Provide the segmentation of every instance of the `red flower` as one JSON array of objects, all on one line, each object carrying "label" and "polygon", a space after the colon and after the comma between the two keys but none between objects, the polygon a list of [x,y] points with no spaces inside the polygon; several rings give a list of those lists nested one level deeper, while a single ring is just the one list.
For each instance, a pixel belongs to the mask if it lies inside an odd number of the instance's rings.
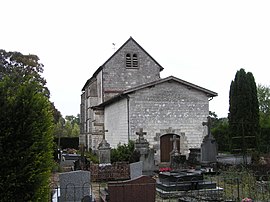
[{"label": "red flower", "polygon": [[160,168],[159,171],[162,172],[167,172],[173,170],[171,168],[167,167],[163,168]]}]

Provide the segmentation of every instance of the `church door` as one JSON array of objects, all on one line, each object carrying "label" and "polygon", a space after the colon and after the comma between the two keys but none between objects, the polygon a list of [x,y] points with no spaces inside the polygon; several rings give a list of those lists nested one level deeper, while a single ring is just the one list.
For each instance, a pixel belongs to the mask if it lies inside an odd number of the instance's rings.
[{"label": "church door", "polygon": [[[168,134],[161,136],[160,140],[161,158],[161,162],[169,162],[170,160],[170,153],[173,149],[173,135],[175,135],[176,134]],[[177,140],[176,139],[177,143],[176,141],[178,151],[180,151],[180,136],[178,135],[176,135]]]}]

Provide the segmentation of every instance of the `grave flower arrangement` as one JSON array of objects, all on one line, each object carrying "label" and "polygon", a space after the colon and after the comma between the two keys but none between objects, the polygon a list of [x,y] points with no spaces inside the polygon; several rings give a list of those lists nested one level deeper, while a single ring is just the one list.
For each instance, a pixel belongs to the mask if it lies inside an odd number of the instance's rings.
[{"label": "grave flower arrangement", "polygon": [[165,167],[163,168],[159,168],[159,172],[168,172],[172,170],[170,167]]},{"label": "grave flower arrangement", "polygon": [[252,199],[248,198],[244,198],[243,200],[242,198],[242,202],[252,202]]}]

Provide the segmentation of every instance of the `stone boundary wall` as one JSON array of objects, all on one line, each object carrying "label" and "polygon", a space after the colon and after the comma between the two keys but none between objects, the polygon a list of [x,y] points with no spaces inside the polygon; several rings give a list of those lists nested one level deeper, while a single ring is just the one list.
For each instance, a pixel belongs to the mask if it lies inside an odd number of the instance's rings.
[{"label": "stone boundary wall", "polygon": [[121,180],[125,180],[130,179],[130,167],[128,163],[129,162],[119,162],[111,165],[107,165],[101,166],[98,164],[91,164],[90,167],[91,176],[91,180],[96,182],[97,181],[108,181]]}]

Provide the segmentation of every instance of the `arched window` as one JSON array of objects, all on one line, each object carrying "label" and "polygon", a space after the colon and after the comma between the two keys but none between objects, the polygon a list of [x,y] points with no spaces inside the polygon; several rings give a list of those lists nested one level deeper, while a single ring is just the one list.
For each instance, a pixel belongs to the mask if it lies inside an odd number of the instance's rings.
[{"label": "arched window", "polygon": [[126,67],[132,67],[131,58],[131,56],[128,52],[128,54],[126,54]]},{"label": "arched window", "polygon": [[138,67],[138,61],[137,54],[133,54],[132,60],[133,66],[134,67]]},{"label": "arched window", "polygon": [[128,53],[125,55],[126,59],[125,57],[126,61],[126,68],[138,68],[138,55],[136,53],[132,54],[133,53]]}]

